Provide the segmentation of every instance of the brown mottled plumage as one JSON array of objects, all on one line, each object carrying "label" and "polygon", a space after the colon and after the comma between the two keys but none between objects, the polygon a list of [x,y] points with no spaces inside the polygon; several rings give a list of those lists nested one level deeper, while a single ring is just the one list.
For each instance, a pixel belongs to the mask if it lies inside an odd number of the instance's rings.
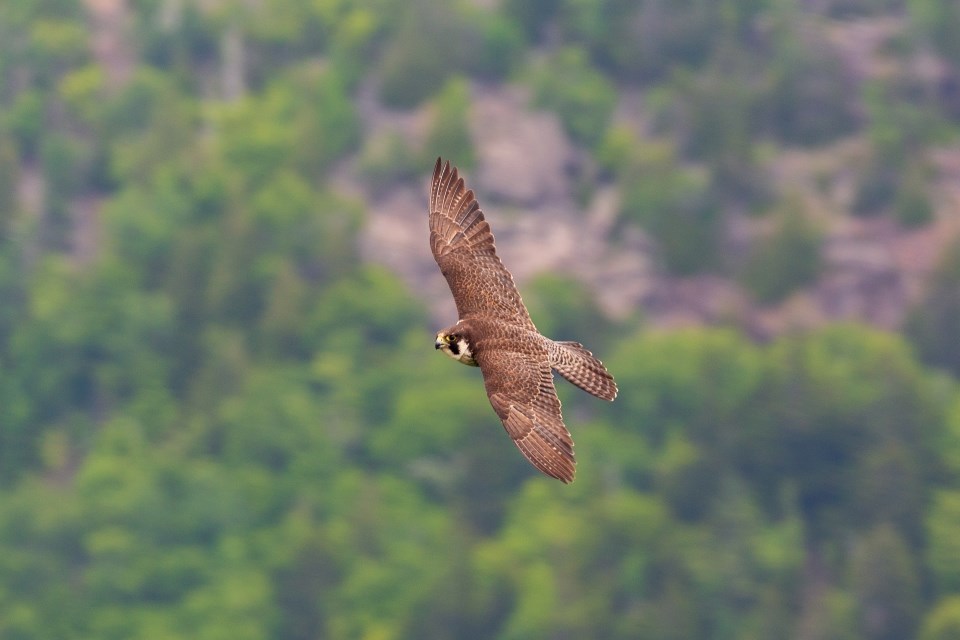
[{"label": "brown mottled plumage", "polygon": [[471,190],[467,190],[457,170],[437,159],[430,194],[430,241],[432,252],[452,292],[459,316],[457,323],[437,334],[435,346],[451,357],[466,364],[480,367],[489,399],[507,432],[530,462],[545,474],[567,483],[573,480],[575,472],[573,441],[562,420],[561,407],[553,383],[552,368],[580,388],[602,399],[613,400],[617,394],[616,384],[601,362],[579,343],[554,341],[540,334],[531,319],[511,276],[496,254],[493,235]]}]

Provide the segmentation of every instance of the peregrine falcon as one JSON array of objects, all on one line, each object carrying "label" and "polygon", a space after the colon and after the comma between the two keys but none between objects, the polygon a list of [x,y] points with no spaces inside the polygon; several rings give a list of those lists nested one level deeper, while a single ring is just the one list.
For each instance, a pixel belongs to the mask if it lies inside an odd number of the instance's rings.
[{"label": "peregrine falcon", "polygon": [[480,368],[489,400],[505,429],[526,458],[544,474],[568,483],[574,479],[576,465],[571,436],[562,419],[561,406],[554,387],[552,369],[577,386],[600,399],[613,400],[617,394],[617,386],[603,364],[579,343],[552,340],[540,334],[533,323],[510,274],[496,254],[493,235],[472,190],[467,190],[457,170],[438,158],[434,170],[429,202],[430,245],[435,259],[453,294],[459,317],[456,323],[436,334],[435,348],[461,363]]}]

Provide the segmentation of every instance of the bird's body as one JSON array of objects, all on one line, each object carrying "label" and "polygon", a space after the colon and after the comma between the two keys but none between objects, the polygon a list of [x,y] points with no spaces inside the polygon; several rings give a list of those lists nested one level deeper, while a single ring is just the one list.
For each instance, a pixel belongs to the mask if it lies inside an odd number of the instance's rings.
[{"label": "bird's body", "polygon": [[616,384],[601,362],[579,343],[554,341],[539,333],[526,310],[512,277],[496,254],[493,236],[472,191],[467,190],[456,169],[438,159],[435,167],[430,197],[430,241],[433,254],[454,296],[459,316],[457,323],[437,333],[435,347],[454,359],[481,369],[488,397],[507,432],[530,462],[544,473],[565,482],[574,480],[575,466],[572,439],[563,422],[552,374],[554,369],[580,388],[600,398],[613,400],[617,394]]}]

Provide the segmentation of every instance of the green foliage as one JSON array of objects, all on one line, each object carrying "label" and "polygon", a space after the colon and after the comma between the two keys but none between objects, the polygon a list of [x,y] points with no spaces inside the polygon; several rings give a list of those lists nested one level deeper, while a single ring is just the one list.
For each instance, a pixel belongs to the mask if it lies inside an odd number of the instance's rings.
[{"label": "green foliage", "polygon": [[680,151],[685,157],[705,159],[711,173],[711,188],[721,200],[751,207],[762,205],[768,198],[769,178],[759,164],[757,148],[752,138],[761,130],[763,120],[758,109],[766,101],[758,80],[762,70],[758,62],[743,52],[728,48],[712,63],[708,74],[677,73],[660,97],[661,104],[658,119],[661,127],[673,129],[680,140]]},{"label": "green foliage", "polygon": [[882,212],[883,208],[891,203],[896,197],[899,178],[899,169],[895,167],[884,166],[876,161],[871,161],[860,177],[851,211],[856,215],[865,216],[875,216]]},{"label": "green foliage", "polygon": [[901,0],[830,0],[826,5],[828,15],[842,19],[852,19],[885,13],[891,10],[900,10],[906,3]]},{"label": "green foliage", "polygon": [[136,13],[138,20],[136,42],[145,62],[153,66],[187,75],[192,67],[200,67],[216,58],[218,33],[213,19],[202,10],[198,2],[186,2],[177,10],[169,13],[166,20],[157,20],[156,15],[161,11],[159,3],[150,11],[141,10]]},{"label": "green foliage", "polygon": [[614,325],[604,314],[592,297],[588,288],[582,283],[572,278],[553,275],[543,275],[536,278],[524,287],[524,299],[533,319],[542,333],[557,340],[575,340],[591,345],[590,349],[601,350],[604,345],[604,341],[610,337]]},{"label": "green foliage", "polygon": [[474,49],[471,44],[477,37],[477,31],[454,6],[446,3],[436,4],[418,0],[403,5],[403,11],[396,34],[383,54],[380,83],[380,99],[389,106],[400,108],[413,107],[441,89],[449,77],[458,70],[465,68]]},{"label": "green foliage", "polygon": [[434,111],[425,144],[429,158],[424,159],[429,162],[436,156],[453,159],[458,167],[469,168],[473,166],[475,158],[469,127],[469,113],[471,101],[470,86],[463,77],[455,77],[448,82],[438,95],[434,103]]},{"label": "green foliage", "polygon": [[[890,521],[902,527],[902,535],[915,536],[925,477],[935,472],[930,457],[935,456],[936,438],[927,426],[943,423],[946,410],[935,379],[924,378],[906,346],[892,337],[851,327],[839,327],[811,339],[781,339],[771,354],[773,366],[764,380],[764,388],[756,408],[763,415],[743,433],[755,443],[773,436],[772,448],[760,457],[746,449],[743,461],[751,470],[751,476],[776,483],[792,482],[799,492],[797,499],[815,540],[835,530],[839,523],[851,518],[854,524],[871,524],[875,521]],[[882,483],[857,486],[853,478],[884,478],[883,465],[895,465],[903,478],[895,504]],[[884,453],[895,443],[913,443],[903,459],[884,460]],[[856,507],[867,495],[871,501],[892,500],[879,512],[871,509],[868,516]],[[838,386],[840,379],[858,379],[857,384]],[[760,484],[763,491],[773,489]]]},{"label": "green foliage", "polygon": [[954,3],[943,0],[911,0],[906,3],[912,22],[928,36],[940,55],[953,64],[960,62],[960,44],[953,36],[960,25],[960,8]]},{"label": "green foliage", "polygon": [[[226,630],[241,637],[351,637],[371,633],[449,637],[523,637],[540,632],[582,634],[600,628],[611,638],[683,638],[727,627],[734,636],[792,626],[792,607],[808,552],[806,515],[787,498],[771,511],[756,497],[776,487],[745,472],[744,459],[776,456],[769,440],[784,428],[783,416],[749,408],[764,396],[781,351],[753,346],[731,333],[693,331],[621,340],[610,363],[626,393],[610,410],[617,419],[583,428],[581,478],[570,488],[531,475],[505,438],[490,438],[496,426],[474,372],[437,357],[426,330],[399,336],[385,327],[411,327],[411,321],[371,305],[400,309],[390,278],[372,273],[346,284],[320,305],[330,320],[315,366],[264,367],[227,356],[229,340],[213,341],[232,368],[220,371],[220,400],[188,412],[186,426],[158,431],[135,419],[116,416],[103,424],[69,486],[22,484],[0,502],[0,543],[6,551],[0,574],[17,591],[3,600],[5,628],[41,633],[87,629],[101,637],[145,637],[153,633],[182,634],[188,629]],[[901,631],[919,609],[914,555],[895,529],[883,525],[865,537],[848,564],[857,613],[881,605]],[[877,364],[850,362],[864,356],[895,364],[890,349],[844,332],[806,339],[826,380],[816,393],[829,396],[841,380],[869,385]],[[835,588],[821,625],[841,625],[851,609]],[[81,572],[83,589],[46,586],[67,565]],[[58,615],[64,628],[43,616],[46,607],[70,594],[77,606]],[[815,417],[823,404],[807,396],[793,406]],[[804,483],[781,458],[772,460],[804,494]],[[814,465],[820,443],[792,465]],[[767,421],[766,438],[750,427],[762,415]],[[500,513],[483,494],[495,489]],[[20,539],[43,551],[30,556]],[[896,376],[887,384],[911,392]],[[348,337],[363,328],[359,344]],[[782,382],[798,389],[796,376]],[[239,379],[223,387],[224,375]],[[469,492],[484,477],[480,493]]]},{"label": "green foliage", "polygon": [[612,128],[601,147],[600,158],[616,173],[623,190],[621,215],[625,221],[638,222],[657,242],[661,257],[667,269],[672,273],[683,275],[704,271],[717,264],[717,244],[721,219],[717,205],[712,201],[709,186],[703,173],[682,166],[671,145],[660,142],[642,142],[629,130]]},{"label": "green foliage", "polygon": [[716,27],[728,21],[748,23],[760,3],[748,2],[721,4],[690,0],[662,3],[654,1],[628,2],[621,0],[577,0],[562,3],[560,25],[569,40],[584,44],[600,65],[622,77],[633,80],[654,80],[679,67],[698,67],[709,55],[722,31]]},{"label": "green foliage", "polygon": [[770,236],[762,240],[752,252],[743,271],[743,281],[758,300],[768,303],[781,301],[796,289],[811,284],[822,272],[822,233],[809,220],[798,202],[788,202],[778,216],[777,225]]},{"label": "green foliage", "polygon": [[856,545],[851,560],[851,581],[859,606],[858,616],[862,637],[880,640],[891,640],[913,636],[917,625],[920,599],[920,582],[916,567],[905,543],[891,527],[881,526],[866,534]]},{"label": "green foliage", "polygon": [[[783,490],[794,490],[811,535],[818,539],[822,526],[832,530],[839,520],[855,525],[875,520],[896,522],[905,534],[914,536],[925,473],[933,473],[927,461],[938,446],[926,425],[943,424],[946,411],[934,380],[923,379],[904,345],[884,334],[864,333],[851,326],[812,336],[783,339],[762,354],[731,334],[651,336],[629,341],[608,362],[623,389],[633,389],[609,409],[621,419],[638,420],[653,441],[663,446],[665,480],[680,490],[678,471],[699,474],[732,466],[745,473],[762,504],[776,512],[782,508]],[[849,474],[882,482],[892,464],[897,466],[897,497],[884,485],[851,483]],[[705,484],[695,483],[699,490],[675,493],[700,502],[681,507],[686,514],[704,513]],[[904,460],[883,458],[891,441],[913,444]],[[838,377],[859,383],[839,386]],[[858,510],[855,505],[864,505],[869,513]]]},{"label": "green foliage", "polygon": [[585,51],[575,47],[569,47],[559,51],[543,63],[530,71],[530,81],[534,94],[534,105],[555,111],[569,136],[576,142],[591,148],[597,146],[601,141],[610,121],[616,102],[616,93],[611,83],[600,73],[591,68]]},{"label": "green foliage", "polygon": [[[388,346],[397,342],[409,326],[424,322],[421,307],[412,300],[394,276],[382,268],[369,266],[357,270],[333,283],[315,303],[308,335],[312,336],[315,345],[347,350],[353,347],[360,347],[355,356],[377,358],[376,349],[380,346]],[[342,342],[339,338],[345,338],[348,342]]]},{"label": "green foliage", "polygon": [[957,287],[960,282],[960,244],[955,243],[946,250],[937,269],[928,285],[928,290],[907,318],[905,330],[924,361],[933,365],[946,368],[955,373],[960,373],[960,346],[954,338],[960,328],[957,324],[960,317],[960,294]]},{"label": "green foliage", "polygon": [[[346,97],[344,84],[334,72],[307,66],[277,80],[260,97],[247,99],[224,108],[219,115],[223,159],[254,184],[267,180],[275,170],[283,167],[294,168],[309,176],[316,176],[328,169],[331,163],[347,151],[356,147],[359,140],[359,125],[355,111]],[[305,136],[310,144],[300,146],[296,141]]]},{"label": "green foliage", "polygon": [[169,167],[176,167],[186,174],[198,162],[191,147],[195,140],[199,115],[197,105],[191,102],[169,79],[155,72],[145,71],[133,77],[124,90],[107,102],[102,112],[100,126],[105,129],[104,138],[110,145],[110,171],[113,178],[121,183],[142,185],[153,180],[157,174],[169,173]]},{"label": "green foliage", "polygon": [[38,78],[39,83],[49,86],[55,81],[56,77],[74,65],[87,59],[90,54],[85,30],[82,25],[74,21],[59,19],[45,19],[35,21],[31,26],[29,32],[29,44],[26,53],[28,63],[35,69],[44,71]]},{"label": "green foliage", "polygon": [[84,178],[83,155],[84,149],[81,143],[75,139],[59,134],[52,134],[45,137],[40,150],[40,157],[48,187],[47,198],[51,208],[60,207],[65,200],[79,190]]},{"label": "green foliage", "polygon": [[850,89],[856,86],[856,81],[840,56],[826,41],[798,42],[789,25],[772,36],[776,39],[777,56],[771,66],[768,104],[772,130],[785,142],[806,145],[821,144],[851,132],[858,123],[856,93]]},{"label": "green foliage", "polygon": [[0,238],[5,238],[10,231],[11,225],[20,207],[18,196],[20,174],[20,163],[15,142],[11,136],[0,134]]},{"label": "green foliage", "polygon": [[900,188],[894,203],[894,216],[904,227],[915,227],[922,226],[932,221],[934,217],[934,209],[929,193],[931,184],[928,173],[923,166],[918,163],[914,163],[907,168],[906,173],[900,182]]},{"label": "green foliage", "polygon": [[928,513],[926,526],[929,537],[929,546],[927,552],[927,563],[937,581],[937,585],[941,593],[948,593],[960,591],[960,543],[955,534],[960,523],[960,492],[953,490],[943,490],[934,495],[932,507]]},{"label": "green foliage", "polygon": [[419,161],[419,155],[401,132],[388,131],[381,134],[368,136],[358,162],[358,170],[373,193],[380,195],[387,192],[398,183],[414,179],[425,165]]},{"label": "green foliage", "polygon": [[886,83],[875,82],[865,88],[865,101],[869,117],[869,137],[874,150],[862,171],[852,210],[857,215],[877,215],[885,206],[894,205],[897,218],[908,226],[923,224],[932,217],[928,197],[923,193],[928,189],[929,171],[924,163],[921,149],[942,134],[942,122],[935,112],[926,91],[912,82],[910,78],[896,78]]},{"label": "green foliage", "polygon": [[475,23],[479,31],[479,41],[465,69],[485,80],[500,80],[508,78],[518,66],[524,54],[524,42],[522,30],[512,21],[500,15],[479,8],[470,14],[470,20]]},{"label": "green foliage", "polygon": [[527,37],[532,38],[539,37],[549,25],[563,3],[561,0],[505,0],[502,4],[502,12],[513,22],[520,25]]},{"label": "green foliage", "polygon": [[297,145],[296,163],[299,168],[309,176],[318,176],[323,174],[333,162],[349,151],[355,150],[358,146],[360,137],[360,123],[354,105],[348,98],[345,80],[335,71],[309,66],[301,70],[297,70],[291,78],[291,93],[295,108],[293,124],[310,143],[306,145]]},{"label": "green foliage", "polygon": [[[364,213],[349,176],[356,164],[386,189],[421,175],[439,151],[469,161],[469,99],[520,67],[532,71],[513,80],[556,113],[580,148],[576,164],[620,187],[622,222],[643,225],[673,273],[693,273],[719,264],[720,215],[727,207],[758,208],[769,195],[760,144],[825,142],[850,129],[845,110],[858,92],[840,92],[831,52],[809,50],[810,11],[780,2],[574,0],[488,4],[341,0],[202,3],[137,0],[126,5],[130,39],[109,57],[91,42],[87,8],[77,0],[46,0],[0,7],[0,517],[0,638],[206,639],[503,638],[954,638],[957,618],[960,402],[953,376],[921,366],[900,337],[856,326],[834,327],[757,344],[730,329],[642,330],[603,318],[589,291],[567,277],[543,276],[521,286],[539,327],[555,338],[581,340],[608,364],[621,386],[616,403],[601,403],[556,380],[579,455],[578,482],[568,487],[535,474],[506,436],[484,393],[481,373],[437,355],[422,295],[384,268],[362,263],[357,244]],[[924,221],[931,173],[923,150],[947,130],[923,81],[896,72],[866,90],[869,150],[861,169],[891,172],[894,188],[877,202],[907,225]],[[950,256],[909,327],[923,361],[952,369],[956,280]],[[815,234],[785,214],[767,259],[811,258]],[[950,44],[933,35],[950,16],[943,3],[910,2],[911,17],[941,55]],[[433,104],[413,114],[387,114],[380,140],[362,131],[376,90],[389,105]],[[608,77],[644,84],[644,102],[612,85]],[[824,12],[869,11],[861,2],[820,3]],[[913,50],[916,34],[906,30],[891,57]],[[76,231],[92,239],[90,256],[72,250]],[[229,70],[242,91],[224,100],[223,82]],[[131,63],[125,80],[113,73],[117,61]]]},{"label": "green foliage", "polygon": [[918,638],[922,640],[948,640],[960,634],[960,596],[948,596],[938,603],[934,609],[926,616]]},{"label": "green foliage", "polygon": [[[667,448],[676,446],[677,442],[671,439],[685,433],[702,451],[718,456],[733,455],[732,440],[723,445],[723,439],[737,434],[740,408],[747,403],[756,391],[761,375],[760,354],[740,337],[730,332],[703,332],[689,331],[667,335],[643,334],[622,342],[607,363],[623,388],[634,390],[615,401],[609,410],[621,419],[627,416],[643,425],[646,438]],[[681,463],[692,457],[689,452],[678,457]],[[679,433],[671,436],[673,429],[679,429]]]},{"label": "green foliage", "polygon": [[32,90],[19,93],[7,113],[2,116],[5,124],[17,141],[22,155],[32,154],[36,151],[39,144],[40,135],[43,127],[44,112],[41,94]]}]

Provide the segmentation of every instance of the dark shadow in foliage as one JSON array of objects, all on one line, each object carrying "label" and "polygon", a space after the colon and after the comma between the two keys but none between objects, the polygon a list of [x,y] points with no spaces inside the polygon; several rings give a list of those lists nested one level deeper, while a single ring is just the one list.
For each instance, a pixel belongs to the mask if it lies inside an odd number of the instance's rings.
[{"label": "dark shadow in foliage", "polygon": [[960,637],[960,595],[948,595],[939,601],[925,617],[918,639],[923,640],[953,640]]},{"label": "dark shadow in foliage", "polygon": [[557,114],[566,132],[573,141],[590,149],[599,145],[607,129],[616,105],[617,95],[615,88],[604,75],[592,67],[585,51],[578,47],[568,47],[560,50],[530,71],[529,80],[533,90],[533,99],[535,106],[551,110]]},{"label": "dark shadow in foliage", "polygon": [[318,527],[317,533],[302,542],[290,556],[290,560],[275,570],[272,579],[274,587],[276,604],[280,612],[278,631],[278,636],[290,640],[314,640],[325,636],[331,612],[331,601],[325,595],[342,581],[345,571],[337,557],[336,551]]},{"label": "dark shadow in foliage", "polygon": [[0,128],[0,243],[6,242],[9,238],[15,221],[18,216],[20,206],[18,192],[21,176],[19,156],[16,143],[12,137]]},{"label": "dark shadow in foliage", "polygon": [[563,4],[561,0],[504,0],[501,4],[501,10],[506,16],[520,25],[526,36],[532,40],[540,38],[552,24],[558,10]]},{"label": "dark shadow in foliage", "polygon": [[[901,522],[916,516],[911,503],[922,504],[924,496],[915,492],[937,475],[936,440],[945,420],[946,398],[939,396],[937,379],[925,376],[907,348],[893,336],[853,326],[839,326],[814,335],[782,337],[769,351],[767,371],[743,421],[737,456],[745,477],[750,477],[767,508],[775,508],[785,485],[796,489],[799,508],[807,524],[808,542],[822,544],[843,528],[871,526],[873,519]],[[876,478],[891,468],[905,474],[897,504],[887,503],[866,513],[865,504],[885,501],[884,485]],[[912,536],[918,532],[913,524],[903,531]],[[894,457],[889,452],[892,446],[904,449]]]},{"label": "dark shadow in foliage", "polygon": [[722,5],[694,0],[678,0],[670,2],[651,0],[636,2],[621,0],[599,0],[585,3],[570,2],[562,4],[558,19],[559,27],[568,42],[579,43],[586,47],[594,61],[605,70],[628,82],[648,82],[656,80],[676,69],[699,67],[711,55],[720,39],[726,34],[737,42],[747,35],[742,26],[750,23],[760,7],[756,1]]},{"label": "dark shadow in foliage", "polygon": [[914,637],[921,610],[921,580],[915,560],[910,549],[894,527],[882,524],[859,536],[854,545],[850,565],[850,580],[853,593],[856,599],[861,637],[871,640],[897,640]]},{"label": "dark shadow in foliage", "polygon": [[909,226],[924,224],[931,216],[929,199],[924,196],[930,176],[923,157],[924,149],[943,135],[942,119],[938,116],[929,91],[913,77],[895,77],[885,81],[875,81],[867,85],[864,92],[864,101],[868,115],[868,132],[872,152],[860,176],[852,208],[854,214],[868,216],[880,213],[893,204],[899,220]]},{"label": "dark shadow in foliage", "polygon": [[642,141],[628,129],[613,127],[607,134],[599,151],[600,162],[615,175],[622,188],[621,223],[635,222],[655,239],[661,261],[670,273],[684,275],[702,272],[717,264],[722,212],[717,198],[703,172],[683,167],[670,143]]},{"label": "dark shadow in foliage", "polygon": [[432,102],[431,109],[431,118],[421,162],[417,163],[418,167],[429,166],[434,162],[436,157],[453,158],[457,166],[462,170],[469,170],[475,166],[475,152],[469,124],[470,120],[472,91],[469,83],[463,76],[454,76],[445,85]]},{"label": "dark shadow in foliage", "polygon": [[167,70],[177,72],[184,78],[189,77],[192,70],[214,62],[219,54],[219,38],[218,27],[210,16],[205,15],[199,3],[191,2],[184,2],[172,21],[158,20],[154,12],[136,12],[139,22],[136,28],[138,36],[134,41],[147,64]]},{"label": "dark shadow in foliage", "polygon": [[853,131],[859,123],[858,112],[858,86],[855,77],[833,46],[822,35],[816,38],[796,29],[796,24],[786,24],[774,29],[767,46],[773,49],[773,58],[768,64],[769,83],[765,90],[766,98],[760,106],[772,132],[785,143],[809,146],[828,142]]},{"label": "dark shadow in foliage", "polygon": [[940,264],[933,276],[928,283],[925,295],[909,314],[905,324],[905,332],[916,348],[921,359],[929,364],[947,369],[960,377],[960,294],[960,242],[955,242],[944,254]]},{"label": "dark shadow in foliage", "polygon": [[742,273],[742,280],[757,299],[764,303],[777,303],[798,289],[815,281],[822,269],[822,233],[805,215],[799,202],[793,201],[785,203],[772,235],[761,240],[751,253]]},{"label": "dark shadow in foliage", "polygon": [[728,48],[720,52],[705,71],[700,73],[680,72],[674,74],[668,88],[661,96],[656,117],[660,128],[670,131],[679,138],[679,151],[685,159],[706,164],[710,171],[710,186],[714,200],[752,209],[764,206],[770,200],[770,177],[761,165],[754,139],[762,129],[763,121],[761,109],[766,99],[763,85],[759,80],[763,69],[759,62],[738,49]]},{"label": "dark shadow in foliage", "polygon": [[598,307],[592,293],[584,283],[569,276],[550,274],[541,274],[523,286],[524,300],[540,332],[554,340],[570,340],[582,343],[596,354],[602,353],[611,341],[623,332],[614,330],[616,325]]},{"label": "dark shadow in foliage", "polygon": [[507,22],[490,13],[451,3],[428,2],[424,0],[414,0],[402,5],[403,13],[398,17],[399,25],[393,39],[383,52],[380,77],[379,98],[388,106],[398,108],[410,108],[439,91],[450,76],[458,72],[467,72],[490,78],[503,77],[512,69],[521,52],[522,36]]}]

